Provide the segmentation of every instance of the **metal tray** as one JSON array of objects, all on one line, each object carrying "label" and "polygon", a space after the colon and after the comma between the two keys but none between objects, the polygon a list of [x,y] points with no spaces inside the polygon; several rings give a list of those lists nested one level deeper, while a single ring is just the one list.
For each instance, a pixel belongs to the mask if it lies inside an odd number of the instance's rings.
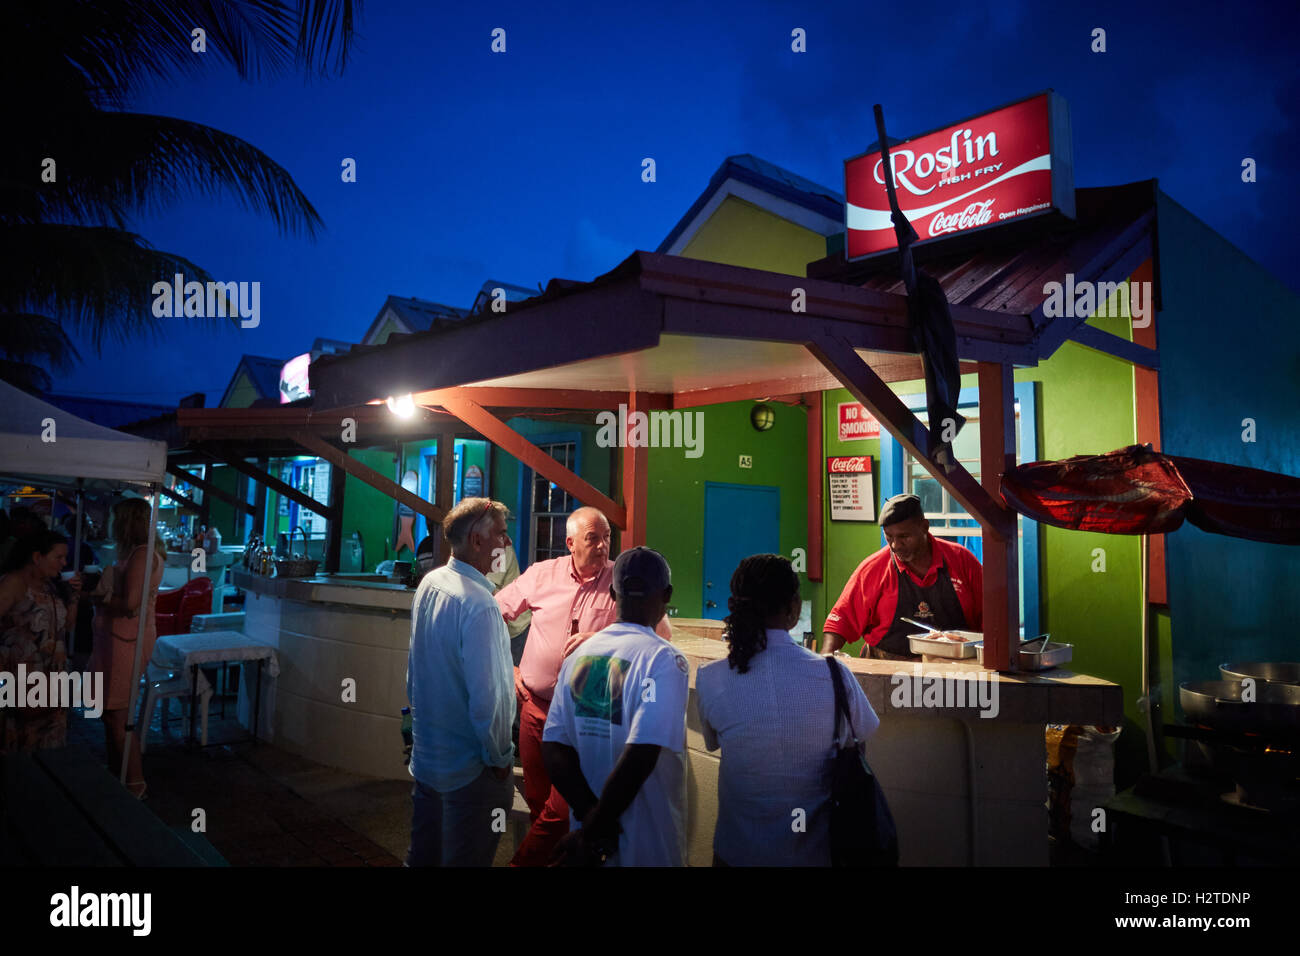
[{"label": "metal tray", "polygon": [[[1018,670],[1023,671],[1040,671],[1050,669],[1072,660],[1072,649],[1073,645],[1048,641],[1046,648],[1040,652],[1037,648],[1019,651]],[[976,651],[978,662],[983,665],[983,643],[981,642]]]},{"label": "metal tray", "polygon": [[908,636],[909,646],[911,654],[919,654],[960,660],[975,657],[983,633],[960,630],[953,630],[949,632],[970,638],[968,642],[956,642],[929,638],[929,632]]}]

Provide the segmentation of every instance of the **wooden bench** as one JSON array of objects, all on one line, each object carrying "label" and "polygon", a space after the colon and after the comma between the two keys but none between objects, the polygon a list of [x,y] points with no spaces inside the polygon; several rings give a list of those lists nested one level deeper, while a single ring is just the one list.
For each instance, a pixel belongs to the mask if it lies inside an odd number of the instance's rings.
[{"label": "wooden bench", "polygon": [[88,751],[80,746],[0,756],[0,866],[196,866],[227,865],[203,835],[171,829],[144,804],[127,792]]}]

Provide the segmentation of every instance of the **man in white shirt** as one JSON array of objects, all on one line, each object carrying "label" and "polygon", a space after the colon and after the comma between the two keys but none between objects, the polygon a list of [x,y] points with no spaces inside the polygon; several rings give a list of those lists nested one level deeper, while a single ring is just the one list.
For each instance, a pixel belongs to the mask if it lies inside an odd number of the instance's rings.
[{"label": "man in white shirt", "polygon": [[503,505],[485,498],[473,498],[462,501],[445,516],[443,529],[453,552],[448,564],[426,574],[416,592],[412,609],[412,637],[408,661],[407,690],[412,709],[413,743],[410,771],[414,779],[412,836],[406,864],[410,866],[490,866],[513,799],[511,723],[516,709],[508,634],[485,574],[491,567],[494,551],[510,547]]},{"label": "man in white shirt", "polygon": [[617,621],[588,639],[562,665],[543,733],[543,756],[551,781],[570,807],[574,829],[557,844],[556,856],[568,863],[602,863],[624,866],[682,866],[686,857],[686,799],[685,714],[688,690],[688,666],[685,657],[655,633],[654,625],[661,620],[672,593],[668,564],[657,551],[640,547],[623,552],[614,564],[611,591],[617,606]]}]

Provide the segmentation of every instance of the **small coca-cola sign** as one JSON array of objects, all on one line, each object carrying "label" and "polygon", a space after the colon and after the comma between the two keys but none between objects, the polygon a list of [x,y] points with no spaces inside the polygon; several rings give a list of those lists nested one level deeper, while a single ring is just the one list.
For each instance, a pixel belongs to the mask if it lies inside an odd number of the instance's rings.
[{"label": "small coca-cola sign", "polygon": [[871,456],[833,456],[827,458],[828,470],[831,474],[844,473],[871,473]]},{"label": "small coca-cola sign", "polygon": [[[1068,108],[1061,96],[1050,91],[889,146],[899,207],[919,235],[918,245],[954,234],[968,232],[1055,210],[1072,218],[1074,214],[1071,147]],[[877,150],[845,161],[846,255],[851,260],[894,250],[897,246],[885,184],[883,154]]]}]

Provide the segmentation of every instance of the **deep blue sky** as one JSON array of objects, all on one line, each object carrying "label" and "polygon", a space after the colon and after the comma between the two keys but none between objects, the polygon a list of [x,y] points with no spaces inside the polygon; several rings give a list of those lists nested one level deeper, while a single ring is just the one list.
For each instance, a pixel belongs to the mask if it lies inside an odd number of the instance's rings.
[{"label": "deep blue sky", "polygon": [[[389,293],[466,307],[487,277],[530,286],[557,276],[586,280],[608,270],[635,249],[655,249],[728,155],[749,152],[843,192],[842,162],[875,140],[871,104],[882,102],[891,135],[909,136],[1050,87],[1064,95],[1072,110],[1076,186],[1110,185],[1155,177],[1166,192],[1297,291],[1300,148],[1295,37],[1300,35],[1300,5],[1090,3],[1087,13],[1066,4],[997,0],[983,9],[976,3],[633,3],[457,4],[371,0],[362,14],[357,52],[340,78],[245,83],[219,63],[199,78],[156,87],[132,108],[209,124],[258,146],[288,171],[324,219],[326,231],[316,242],[281,233],[228,196],[194,197],[135,224],[154,246],[188,257],[222,280],[262,282],[260,328],[203,328],[192,320],[170,319],[166,337],[95,351],[82,342],[83,365],[55,380],[55,391],[170,404],[196,390],[216,405],[242,353],[287,357],[306,351],[317,335],[357,342]],[[1239,166],[1246,155],[1258,160],[1258,182],[1242,184]],[[339,180],[343,156],[358,160],[358,182]],[[507,29],[507,53],[490,53],[490,31]],[[1089,52],[1094,27],[1107,30],[1107,53]],[[794,27],[808,31],[807,53],[789,50]],[[658,182],[641,182],[641,159],[656,159]]]}]

